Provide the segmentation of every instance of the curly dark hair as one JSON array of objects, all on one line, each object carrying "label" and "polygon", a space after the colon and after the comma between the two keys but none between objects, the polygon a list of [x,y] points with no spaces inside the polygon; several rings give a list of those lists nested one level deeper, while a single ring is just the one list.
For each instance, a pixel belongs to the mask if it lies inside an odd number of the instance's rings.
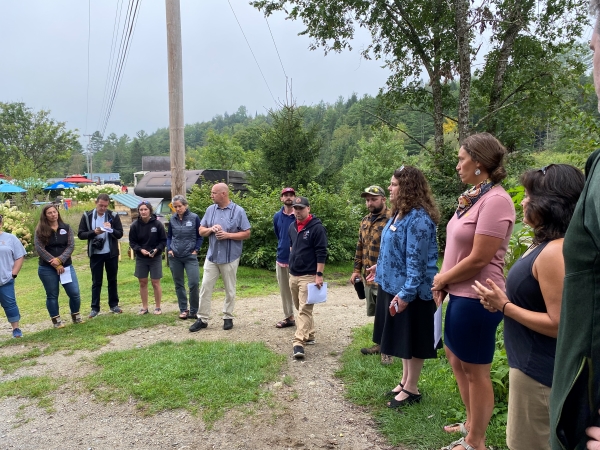
[{"label": "curly dark hair", "polygon": [[552,164],[541,169],[528,171],[522,174],[520,180],[525,189],[529,199],[525,213],[525,217],[529,223],[533,225],[534,231],[533,243],[536,244],[564,237],[578,200],[583,189],[585,181],[583,173],[575,167],[567,164]]},{"label": "curly dark hair", "polygon": [[435,201],[430,187],[424,175],[418,168],[411,166],[403,166],[394,172],[393,176],[398,182],[400,187],[399,194],[394,200],[394,210],[404,215],[408,213],[415,208],[423,208],[428,214],[435,224],[438,224],[440,219],[440,213]]},{"label": "curly dark hair", "polygon": [[58,225],[65,225],[60,215],[60,212],[56,206],[52,204],[49,204],[44,206],[41,212],[40,217],[39,223],[36,227],[35,233],[39,241],[45,246],[48,244],[51,234],[52,236],[53,231],[48,221],[46,214],[48,210],[52,208],[56,209],[58,216]]}]

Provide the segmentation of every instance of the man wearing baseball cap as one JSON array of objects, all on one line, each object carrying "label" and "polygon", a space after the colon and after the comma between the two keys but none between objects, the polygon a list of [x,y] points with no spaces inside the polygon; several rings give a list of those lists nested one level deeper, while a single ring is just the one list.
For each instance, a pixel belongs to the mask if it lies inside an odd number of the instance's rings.
[{"label": "man wearing baseball cap", "polygon": [[295,307],[298,311],[296,322],[297,325],[293,343],[293,356],[297,359],[304,359],[304,346],[315,344],[315,334],[313,318],[313,304],[307,304],[308,284],[314,282],[319,289],[323,286],[323,272],[327,255],[327,241],[326,230],[319,219],[310,214],[310,205],[307,198],[297,196],[294,201],[293,206],[296,219],[290,226],[289,231],[290,238],[289,242],[291,247],[289,263],[290,281],[290,288]]},{"label": "man wearing baseball cap", "polygon": [[294,210],[292,206],[296,197],[294,189],[290,187],[286,187],[281,192],[280,199],[283,205],[279,211],[273,216],[273,225],[275,234],[278,240],[276,262],[276,274],[281,297],[284,315],[285,318],[276,324],[276,328],[283,328],[295,326],[294,313],[294,306],[290,289],[289,280],[289,257],[290,251],[289,230],[290,226],[295,220]]},{"label": "man wearing baseball cap", "polygon": [[[352,284],[363,275],[369,267],[377,264],[382,231],[391,216],[391,210],[387,209],[385,193],[384,189],[377,185],[373,185],[368,187],[361,193],[361,197],[365,199],[367,209],[369,210],[369,214],[364,217],[360,224],[358,241],[356,248],[353,273],[350,278]],[[365,281],[365,294],[366,300],[367,316],[371,317],[375,315],[375,308],[378,284],[373,281]],[[369,348],[362,348],[361,351],[364,355],[380,354],[380,345],[375,345]],[[392,356],[381,354],[381,364],[389,364],[393,362]]]}]

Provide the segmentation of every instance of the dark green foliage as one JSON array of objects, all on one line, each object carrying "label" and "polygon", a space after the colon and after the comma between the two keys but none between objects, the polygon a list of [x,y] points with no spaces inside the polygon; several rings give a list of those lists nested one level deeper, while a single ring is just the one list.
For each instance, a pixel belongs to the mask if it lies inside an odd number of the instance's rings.
[{"label": "dark green foliage", "polygon": [[[307,188],[295,187],[299,195],[307,196],[311,204],[311,213],[320,218],[326,228],[329,243],[328,250],[328,262],[344,262],[353,259],[358,233],[358,224],[363,214],[360,208],[354,207],[341,196],[329,193],[322,187],[315,183],[310,183]],[[230,199],[244,208],[252,227],[250,238],[244,242],[244,248],[241,259],[241,264],[253,267],[260,267],[273,269],[276,256],[277,240],[274,233],[272,220],[275,213],[281,208],[280,195],[281,187],[273,188],[264,186],[257,188],[250,188],[248,194],[243,197],[235,193],[230,193]],[[211,183],[206,183],[201,186],[194,186],[188,198],[190,210],[202,216],[208,206],[212,204],[210,197]],[[201,253],[205,253],[207,247],[203,246]]]}]

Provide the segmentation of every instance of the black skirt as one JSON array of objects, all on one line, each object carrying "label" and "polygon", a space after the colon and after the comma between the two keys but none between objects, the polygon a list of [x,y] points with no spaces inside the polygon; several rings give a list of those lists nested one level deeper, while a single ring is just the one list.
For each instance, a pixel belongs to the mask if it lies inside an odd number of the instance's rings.
[{"label": "black skirt", "polygon": [[423,359],[432,359],[437,357],[437,349],[442,349],[442,339],[434,348],[434,315],[436,308],[434,300],[422,300],[418,297],[408,304],[407,308],[402,313],[392,316],[389,312],[389,306],[395,295],[383,291],[380,285],[378,289],[373,336],[373,342],[381,345],[381,353],[404,359],[418,358]]}]

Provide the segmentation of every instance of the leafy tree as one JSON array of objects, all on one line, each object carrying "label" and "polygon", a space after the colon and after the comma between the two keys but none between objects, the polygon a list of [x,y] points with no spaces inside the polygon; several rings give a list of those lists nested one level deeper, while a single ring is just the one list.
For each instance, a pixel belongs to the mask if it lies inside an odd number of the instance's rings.
[{"label": "leafy tree", "polygon": [[269,130],[263,134],[260,144],[260,158],[253,164],[251,179],[257,186],[264,184],[269,186],[294,185],[306,185],[316,177],[319,172],[317,162],[322,143],[319,137],[319,129],[317,125],[307,127],[303,126],[303,118],[299,109],[294,104],[284,105],[277,111],[271,111],[272,124]]},{"label": "leafy tree", "polygon": [[207,144],[203,147],[197,148],[191,151],[186,159],[186,166],[191,169],[211,169],[234,170],[245,170],[245,161],[244,150],[239,144],[235,138],[225,134],[218,134],[212,130],[208,130],[206,137]]},{"label": "leafy tree", "polygon": [[35,173],[42,175],[50,175],[54,173],[59,165],[69,159],[73,150],[78,147],[78,135],[74,132],[66,129],[64,122],[58,122],[50,117],[50,111],[41,110],[36,112],[26,107],[24,103],[0,103],[0,163],[2,171],[10,174],[13,167],[21,161],[26,166],[30,166]]}]

